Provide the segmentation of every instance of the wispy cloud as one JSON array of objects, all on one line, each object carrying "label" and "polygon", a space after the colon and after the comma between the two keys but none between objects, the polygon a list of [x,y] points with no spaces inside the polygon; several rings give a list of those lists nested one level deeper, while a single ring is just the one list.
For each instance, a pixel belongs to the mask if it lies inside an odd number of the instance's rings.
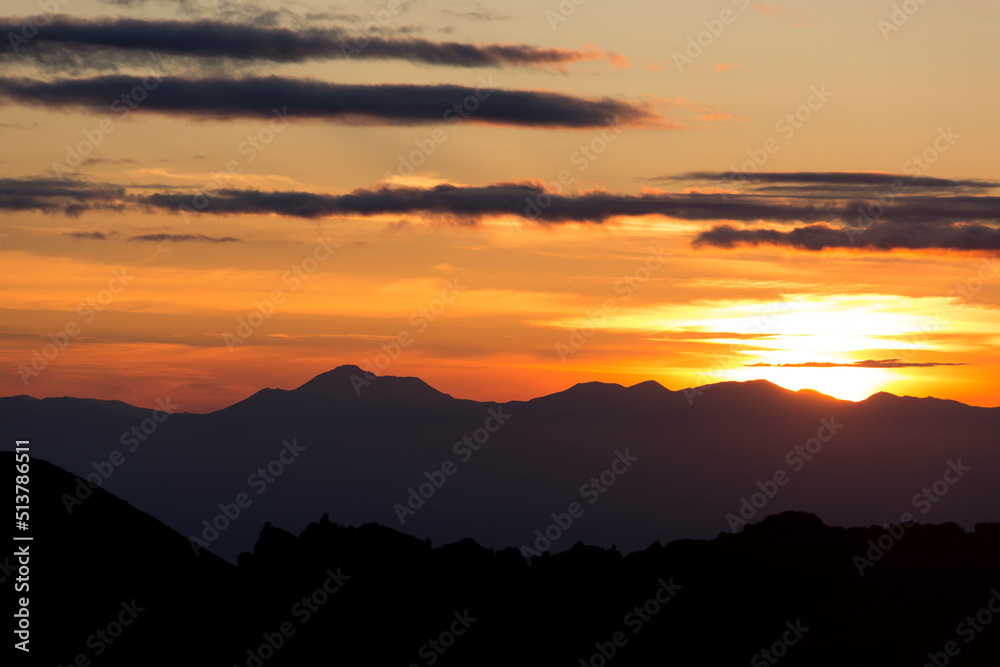
[{"label": "wispy cloud", "polygon": [[777,364],[764,363],[746,364],[745,367],[806,368],[902,368],[948,366],[959,366],[970,365],[965,363],[923,362],[906,362],[899,359],[888,359],[884,360],[869,360],[846,363],[820,362],[787,363]]},{"label": "wispy cloud", "polygon": [[107,240],[107,235],[101,232],[95,231],[93,232],[67,232],[63,235],[82,240]]},{"label": "wispy cloud", "polygon": [[241,242],[241,239],[233,237],[213,237],[201,234],[183,234],[156,233],[150,234],[132,236],[128,240],[132,242],[169,242],[173,243],[188,242],[221,243]]},{"label": "wispy cloud", "polygon": [[459,6],[441,9],[440,13],[444,15],[465,20],[474,21],[492,21],[507,20],[514,17],[509,14],[500,13],[493,9],[487,8],[483,2],[476,3],[463,3]]},{"label": "wispy cloud", "polygon": [[751,173],[722,171],[724,172],[689,172],[671,176],[660,176],[649,179],[653,181],[689,181],[712,182],[716,184],[737,185],[747,184],[752,186],[767,185],[846,186],[858,186],[868,188],[890,188],[895,184],[902,188],[953,190],[988,190],[1000,187],[1000,182],[977,179],[951,179],[880,172],[761,172]]}]

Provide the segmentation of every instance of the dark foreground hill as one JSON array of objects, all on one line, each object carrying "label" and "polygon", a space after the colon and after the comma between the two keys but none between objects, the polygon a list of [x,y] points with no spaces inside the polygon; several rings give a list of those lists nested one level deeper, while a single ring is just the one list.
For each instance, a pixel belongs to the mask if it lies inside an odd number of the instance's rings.
[{"label": "dark foreground hill", "polygon": [[[76,489],[75,476],[37,459],[31,467],[31,660],[3,664],[295,666],[329,664],[418,665],[771,665],[996,665],[1000,656],[1000,524],[980,524],[970,533],[953,524],[831,529],[810,513],[786,512],[709,541],[683,540],[630,553],[578,544],[562,553],[525,559],[517,549],[489,550],[469,540],[435,548],[429,543],[374,524],[351,528],[320,519],[297,536],[270,525],[263,527],[253,553],[243,554],[235,567],[201,551],[162,524],[98,488],[80,510],[68,515],[59,497]],[[17,565],[8,540],[1,551],[4,599],[11,600]],[[13,471],[13,454],[0,454],[0,470]]]},{"label": "dark foreground hill", "polygon": [[[369,377],[353,366],[342,366],[292,390],[265,389],[230,407],[208,414],[185,414],[179,397],[162,397],[159,413],[114,402],[61,398],[0,397],[0,422],[34,441],[39,455],[78,475],[98,480],[105,488],[186,536],[198,536],[226,561],[251,548],[261,525],[267,521],[297,532],[326,512],[334,522],[356,525],[375,522],[439,544],[471,538],[488,547],[529,544],[574,502],[585,510],[550,548],[558,553],[578,541],[632,552],[658,540],[711,537],[731,529],[733,518],[756,520],[788,510],[809,511],[836,525],[880,525],[909,512],[925,523],[955,522],[970,530],[975,523],[996,520],[1000,497],[1000,408],[977,408],[950,401],[879,394],[859,403],[841,401],[809,391],[792,392],[763,381],[718,384],[675,392],[649,381],[630,387],[592,382],[526,402],[485,403],[452,398],[415,378]],[[226,523],[219,506],[233,503],[242,492],[251,502],[217,535],[209,525]]]}]

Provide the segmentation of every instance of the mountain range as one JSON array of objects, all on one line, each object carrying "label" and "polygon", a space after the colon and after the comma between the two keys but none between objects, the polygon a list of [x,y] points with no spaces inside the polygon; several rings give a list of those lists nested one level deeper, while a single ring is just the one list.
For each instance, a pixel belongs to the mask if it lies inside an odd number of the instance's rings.
[{"label": "mountain range", "polygon": [[470,538],[487,548],[517,547],[527,557],[566,550],[578,542],[629,552],[660,542],[737,532],[765,517],[791,510],[813,513],[830,525],[865,526],[904,521],[955,523],[963,527],[996,520],[1000,497],[1000,408],[980,408],[946,400],[877,394],[858,402],[841,401],[809,390],[793,392],[764,381],[719,383],[675,392],[649,381],[632,386],[588,382],[530,401],[482,402],[452,398],[416,378],[371,375],[354,366],[340,366],[292,390],[264,389],[235,405],[207,414],[184,413],[166,397],[153,409],[94,399],[14,397],[0,398],[0,419],[22,438],[31,438],[33,453],[79,477],[72,492],[60,498],[68,516],[83,510],[98,485],[190,539],[192,551],[208,550],[231,562],[251,547],[266,521],[297,533],[323,513],[342,525],[378,523],[438,545]]}]

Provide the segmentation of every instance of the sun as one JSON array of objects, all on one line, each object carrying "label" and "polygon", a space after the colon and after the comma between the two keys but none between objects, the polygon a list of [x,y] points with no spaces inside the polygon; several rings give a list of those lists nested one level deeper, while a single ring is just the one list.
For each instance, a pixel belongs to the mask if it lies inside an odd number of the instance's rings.
[{"label": "sun", "polygon": [[887,367],[854,366],[862,361],[898,359],[904,353],[906,336],[919,328],[919,319],[908,313],[897,312],[893,302],[866,297],[830,297],[799,300],[787,303],[784,311],[759,332],[765,335],[754,339],[737,353],[733,366],[726,374],[729,379],[741,381],[764,379],[791,390],[810,389],[843,400],[860,401],[900,380],[901,371]]},{"label": "sun", "polygon": [[732,379],[740,381],[763,379],[790,390],[812,389],[826,395],[843,400],[860,401],[885,388],[894,378],[890,370],[878,368],[855,368],[833,367],[821,368],[809,367],[805,368],[785,367],[744,367],[731,371]]}]

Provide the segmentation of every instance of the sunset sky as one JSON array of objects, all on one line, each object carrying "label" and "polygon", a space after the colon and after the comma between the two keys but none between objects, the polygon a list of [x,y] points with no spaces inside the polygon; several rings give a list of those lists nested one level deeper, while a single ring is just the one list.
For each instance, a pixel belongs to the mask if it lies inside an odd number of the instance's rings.
[{"label": "sunset sky", "polygon": [[604,2],[597,0],[486,3],[445,0],[263,4],[209,0],[13,0],[4,4],[0,66],[0,356],[0,393],[118,399],[145,407],[166,396],[189,412],[220,409],[265,387],[292,388],[340,364],[355,364],[383,375],[413,375],[456,397],[500,401],[527,399],[593,380],[626,384],[654,379],[670,389],[757,378],[855,401],[881,391],[998,406],[1000,352],[1000,16],[986,0],[794,2]]}]

